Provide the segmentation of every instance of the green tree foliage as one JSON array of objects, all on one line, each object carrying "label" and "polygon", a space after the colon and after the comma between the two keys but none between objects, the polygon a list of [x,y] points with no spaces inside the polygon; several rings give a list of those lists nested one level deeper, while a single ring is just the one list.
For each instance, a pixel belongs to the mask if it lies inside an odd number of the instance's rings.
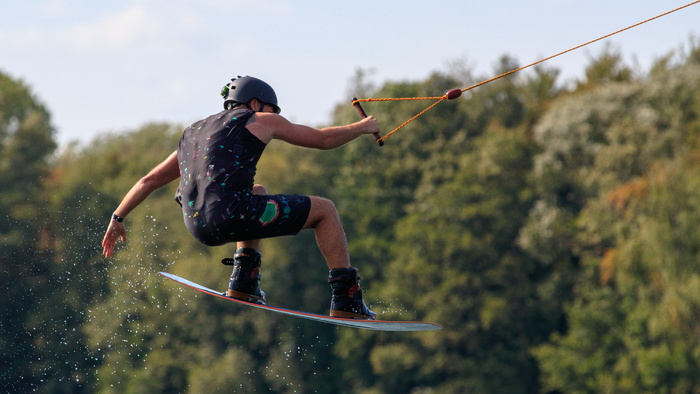
[{"label": "green tree foliage", "polygon": [[[50,172],[50,159],[56,147],[49,113],[25,83],[0,72],[0,196],[0,257],[2,264],[0,275],[0,355],[2,367],[0,374],[0,390],[4,392],[29,392],[41,386],[48,391],[69,391],[80,387],[81,372],[87,364],[84,350],[72,344],[80,342],[80,334],[69,330],[79,325],[81,309],[61,301],[61,288],[57,289],[62,271],[57,265],[51,229],[46,219],[50,216],[45,185]],[[61,364],[53,363],[58,357],[63,359]]]},{"label": "green tree foliage", "polygon": [[[531,250],[550,244],[565,245],[578,256],[582,264],[575,286],[576,297],[569,308],[570,330],[537,349],[547,387],[568,392],[694,392],[700,389],[696,319],[700,311],[697,288],[700,272],[698,265],[698,232],[695,225],[698,215],[698,139],[700,135],[700,67],[690,64],[682,68],[657,74],[649,81],[620,85],[610,85],[562,102],[543,119],[536,134],[545,148],[536,160],[538,182],[543,191],[542,212],[532,217],[527,238]],[[570,229],[565,233],[554,231],[562,226]],[[566,221],[558,224],[547,216]]]},{"label": "green tree foliage", "polygon": [[632,69],[628,66],[624,64],[620,51],[615,49],[608,45],[598,57],[591,59],[591,64],[585,69],[585,81],[578,81],[578,89],[584,89],[609,83],[622,82],[628,82],[634,80],[634,74]]},{"label": "green tree foliage", "polygon": [[[0,191],[0,255],[3,259],[2,343],[4,369],[1,373],[4,391],[86,392],[361,392],[520,393],[543,392],[698,392],[698,318],[700,314],[700,233],[695,228],[700,216],[700,110],[698,46],[685,55],[670,54],[658,60],[646,78],[635,74],[609,46],[591,63],[573,91],[557,85],[558,71],[541,67],[502,78],[439,105],[392,136],[381,149],[369,136],[327,153],[272,142],[255,178],[273,193],[315,194],[331,198],[339,209],[349,239],[353,264],[360,269],[368,303],[383,319],[426,320],[443,324],[444,330],[419,333],[389,333],[339,328],[238,306],[177,286],[156,274],[164,269],[216,289],[225,289],[231,269],[217,262],[233,253],[234,245],[209,249],[197,243],[185,229],[172,184],[157,191],[127,217],[128,241],[109,261],[101,258],[99,244],[113,209],[135,181],[174,150],[183,126],[157,123],[124,133],[104,135],[88,144],[69,146],[49,163],[55,145],[47,113],[21,82],[0,78],[1,178],[9,187]],[[263,242],[262,286],[272,304],[325,314],[328,308],[327,269],[310,231]],[[392,81],[377,87],[359,70],[347,101],[336,109],[333,124],[359,120],[349,97],[401,97],[432,96],[482,80],[463,68],[432,74],[423,81]],[[386,132],[426,107],[423,101],[365,103],[365,110],[378,118]],[[517,67],[519,62],[505,55],[494,68],[496,75]]]}]

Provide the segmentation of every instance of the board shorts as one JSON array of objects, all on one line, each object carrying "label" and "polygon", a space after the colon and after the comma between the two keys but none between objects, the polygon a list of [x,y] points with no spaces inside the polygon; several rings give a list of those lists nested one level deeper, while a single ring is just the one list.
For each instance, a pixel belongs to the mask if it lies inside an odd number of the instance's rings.
[{"label": "board shorts", "polygon": [[209,246],[218,246],[233,242],[247,241],[289,235],[296,235],[303,227],[310,213],[311,201],[309,196],[276,194],[278,195],[253,195],[244,203],[239,202],[234,206],[226,204],[217,204],[207,207],[206,212],[200,211],[185,213],[185,222],[192,235],[201,242]]}]

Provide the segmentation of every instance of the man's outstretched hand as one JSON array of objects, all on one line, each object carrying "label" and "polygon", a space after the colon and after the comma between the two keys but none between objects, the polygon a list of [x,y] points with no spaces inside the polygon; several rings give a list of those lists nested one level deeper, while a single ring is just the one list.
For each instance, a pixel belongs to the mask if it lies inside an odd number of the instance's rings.
[{"label": "man's outstretched hand", "polygon": [[114,249],[117,240],[121,239],[122,242],[126,242],[126,232],[125,228],[124,223],[111,220],[102,242],[103,251],[103,255],[108,258],[112,256]]}]

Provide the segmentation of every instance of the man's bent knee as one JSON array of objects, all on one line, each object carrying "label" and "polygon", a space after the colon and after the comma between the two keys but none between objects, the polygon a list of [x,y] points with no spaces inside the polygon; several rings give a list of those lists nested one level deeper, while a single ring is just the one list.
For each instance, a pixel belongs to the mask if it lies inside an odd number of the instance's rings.
[{"label": "man's bent knee", "polygon": [[314,228],[321,221],[328,218],[337,218],[338,214],[335,205],[331,200],[322,197],[310,196],[311,204],[311,208],[304,228]]},{"label": "man's bent knee", "polygon": [[319,197],[311,197],[312,202],[311,207],[312,211],[315,209],[324,214],[331,214],[335,215],[337,212],[336,208],[334,204],[331,200],[325,198]]}]

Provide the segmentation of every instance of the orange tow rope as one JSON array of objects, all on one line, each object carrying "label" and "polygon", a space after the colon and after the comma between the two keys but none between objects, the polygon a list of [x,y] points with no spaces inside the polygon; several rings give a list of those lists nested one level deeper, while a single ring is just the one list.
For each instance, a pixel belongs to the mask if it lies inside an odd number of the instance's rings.
[{"label": "orange tow rope", "polygon": [[533,66],[599,41],[654,20],[665,16],[691,6],[700,3],[700,0],[697,0],[690,3],[672,10],[621,29],[595,39],[542,59],[527,65],[509,71],[497,76],[462,89],[453,89],[449,91],[442,96],[430,97],[389,98],[375,98],[357,99],[352,101],[353,105],[362,102],[389,101],[412,100],[438,100],[422,111],[406,121],[384,136],[376,140],[382,143],[397,131],[410,123],[434,107],[442,101],[454,99],[460,97],[463,92],[467,91]]}]

